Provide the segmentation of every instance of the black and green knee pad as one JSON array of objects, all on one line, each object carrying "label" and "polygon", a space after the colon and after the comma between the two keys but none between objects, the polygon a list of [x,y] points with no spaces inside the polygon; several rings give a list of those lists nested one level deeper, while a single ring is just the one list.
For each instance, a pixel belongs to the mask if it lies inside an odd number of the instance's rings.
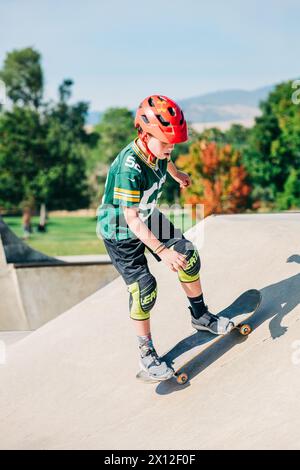
[{"label": "black and green knee pad", "polygon": [[178,270],[178,277],[181,282],[186,283],[192,282],[198,280],[200,276],[199,272],[201,266],[199,254],[193,243],[188,240],[184,239],[179,239],[171,248],[185,256],[188,263],[186,269],[182,269]]},{"label": "black and green knee pad", "polygon": [[156,301],[157,295],[157,285],[156,280],[152,274],[148,273],[137,281],[128,286],[128,290],[130,295],[129,300],[129,304],[130,318],[137,320],[146,320],[150,318],[150,312],[154,305]]}]

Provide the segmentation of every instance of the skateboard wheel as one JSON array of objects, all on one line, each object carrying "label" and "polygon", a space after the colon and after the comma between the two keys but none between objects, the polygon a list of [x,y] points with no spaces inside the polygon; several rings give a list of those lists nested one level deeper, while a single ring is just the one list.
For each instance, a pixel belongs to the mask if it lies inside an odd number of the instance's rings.
[{"label": "skateboard wheel", "polygon": [[239,330],[240,334],[243,334],[241,335],[245,336],[249,335],[252,331],[252,329],[250,325],[249,324],[245,324],[241,326]]},{"label": "skateboard wheel", "polygon": [[185,373],[180,373],[182,374],[178,374],[176,379],[178,384],[183,385],[181,384],[185,384],[188,380],[188,375]]}]

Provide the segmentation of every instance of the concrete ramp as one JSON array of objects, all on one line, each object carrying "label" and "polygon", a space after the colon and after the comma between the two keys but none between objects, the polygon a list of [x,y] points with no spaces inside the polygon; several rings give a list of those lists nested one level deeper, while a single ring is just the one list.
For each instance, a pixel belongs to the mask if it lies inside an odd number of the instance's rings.
[{"label": "concrete ramp", "polygon": [[0,341],[3,331],[24,331],[36,329],[86,298],[117,276],[117,272],[106,255],[102,257],[82,257],[78,256],[57,258],[50,257],[33,249],[16,236],[4,222],[0,215]]},{"label": "concrete ramp", "polygon": [[0,245],[2,241],[2,243],[7,263],[21,264],[28,263],[46,263],[52,265],[57,264],[61,264],[61,262],[55,258],[46,255],[38,251],[33,249],[25,243],[12,232],[0,216]]},{"label": "concrete ramp", "polygon": [[[84,301],[9,348],[5,363],[0,368],[0,449],[231,449],[244,448],[255,449],[300,448],[300,398],[300,213],[291,214],[219,216],[209,218],[190,232],[190,236],[199,246],[202,262],[201,276],[206,300],[211,310],[217,312],[224,308],[243,292],[251,288],[260,289],[264,298],[254,321],[254,330],[247,340],[233,333],[194,360],[190,371],[191,381],[182,387],[173,382],[150,385],[137,382],[135,378],[138,360],[135,335],[127,312],[127,292],[120,277]],[[158,350],[161,354],[183,339],[195,334],[190,325],[187,303],[176,276],[163,265],[154,261],[150,267],[158,280],[159,296],[152,317],[153,337]]]}]

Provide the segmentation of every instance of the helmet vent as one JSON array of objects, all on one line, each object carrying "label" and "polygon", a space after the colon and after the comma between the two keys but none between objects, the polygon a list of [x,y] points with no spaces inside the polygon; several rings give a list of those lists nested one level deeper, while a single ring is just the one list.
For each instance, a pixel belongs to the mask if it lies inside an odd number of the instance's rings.
[{"label": "helmet vent", "polygon": [[168,106],[168,110],[171,115],[171,116],[175,116],[176,114],[175,110],[173,109],[175,108],[169,107]]},{"label": "helmet vent", "polygon": [[149,124],[149,121],[146,115],[141,115],[141,117],[146,124]]},{"label": "helmet vent", "polygon": [[161,115],[156,115],[156,116],[162,125],[166,127],[170,125],[170,122],[166,121]]},{"label": "helmet vent", "polygon": [[152,97],[151,96],[148,100],[148,102],[151,107],[155,107],[154,101]]},{"label": "helmet vent", "polygon": [[182,125],[184,121],[184,116],[182,110],[181,113],[180,125]]}]

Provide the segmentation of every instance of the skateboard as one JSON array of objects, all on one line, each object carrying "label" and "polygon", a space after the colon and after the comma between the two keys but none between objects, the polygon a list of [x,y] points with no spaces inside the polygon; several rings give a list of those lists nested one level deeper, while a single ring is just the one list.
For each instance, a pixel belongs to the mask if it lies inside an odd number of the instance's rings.
[{"label": "skateboard", "polygon": [[[174,372],[171,378],[175,377],[178,384],[182,385],[189,381],[188,373],[185,370],[191,361],[193,360],[208,348],[223,338],[228,336],[232,331],[236,330],[242,335],[246,337],[253,331],[248,321],[252,315],[256,312],[260,305],[262,297],[259,290],[251,289],[242,294],[229,306],[217,314],[230,319],[234,326],[232,330],[225,335],[215,335],[209,332],[199,331],[184,339],[178,343],[161,357]],[[136,376],[136,378],[148,383],[156,383],[161,381],[149,377],[145,371],[141,370]]]}]

